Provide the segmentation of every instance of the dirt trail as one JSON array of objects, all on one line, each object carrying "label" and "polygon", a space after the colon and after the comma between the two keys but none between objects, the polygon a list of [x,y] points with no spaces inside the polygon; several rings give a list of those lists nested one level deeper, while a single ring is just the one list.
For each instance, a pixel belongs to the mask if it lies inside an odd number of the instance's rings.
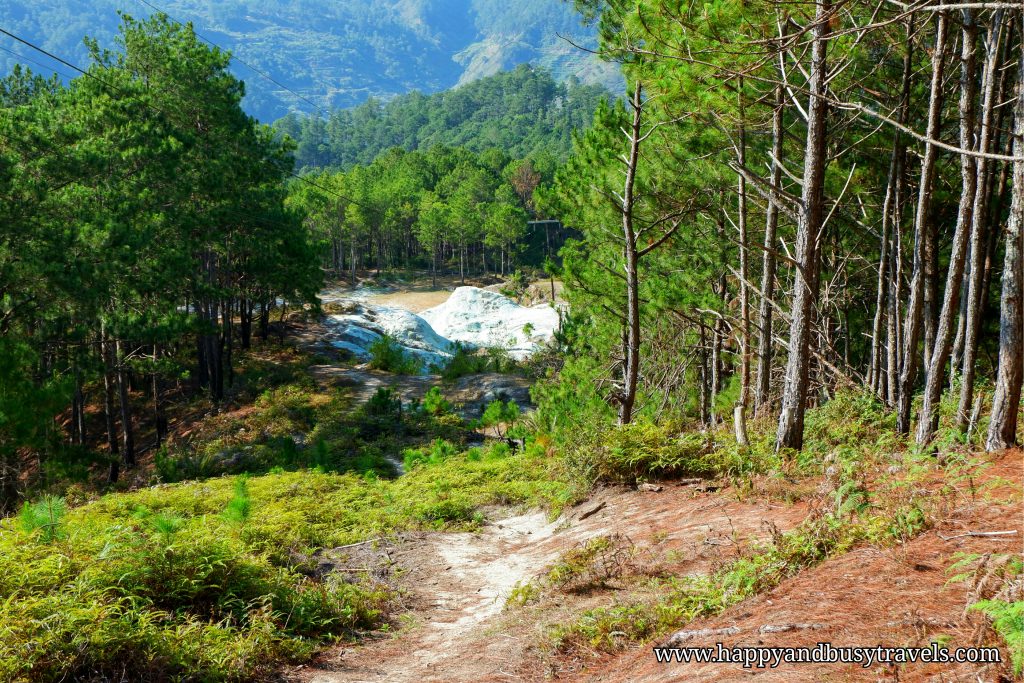
[{"label": "dirt trail", "polygon": [[477,533],[427,533],[402,538],[391,554],[396,563],[406,569],[403,580],[409,593],[411,626],[396,634],[329,652],[313,665],[292,671],[292,678],[310,683],[400,682],[405,681],[459,683],[520,680],[523,669],[540,666],[528,649],[536,640],[536,626],[517,622],[515,615],[503,611],[504,602],[516,583],[525,582],[547,569],[561,554],[587,538],[610,533],[625,534],[639,546],[656,542],[690,556],[694,570],[730,552],[730,542],[764,535],[767,520],[788,529],[801,519],[805,511],[800,505],[772,508],[737,502],[730,494],[701,492],[690,486],[670,486],[659,492],[641,492],[619,488],[607,489],[552,523],[541,511],[496,518]]}]

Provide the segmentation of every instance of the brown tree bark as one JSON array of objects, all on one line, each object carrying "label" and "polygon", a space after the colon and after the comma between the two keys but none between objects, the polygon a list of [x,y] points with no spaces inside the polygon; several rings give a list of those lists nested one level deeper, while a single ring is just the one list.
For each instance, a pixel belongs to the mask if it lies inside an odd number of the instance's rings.
[{"label": "brown tree bark", "polygon": [[[908,433],[910,429],[913,392],[917,377],[919,360],[918,349],[922,331],[925,288],[926,248],[930,227],[929,218],[937,153],[937,147],[931,142],[926,142],[921,168],[921,177],[914,229],[915,238],[914,267],[904,329],[903,357],[897,399],[897,430],[901,433]],[[932,141],[938,138],[942,104],[942,87],[948,27],[948,14],[944,11],[939,13],[932,62],[932,75],[927,130],[927,138]]]},{"label": "brown tree bark", "polygon": [[826,101],[827,53],[832,6],[830,0],[818,0],[816,9],[811,50],[810,78],[807,84],[809,95],[803,184],[796,242],[796,259],[798,263],[795,276],[785,385],[777,433],[776,448],[802,449],[810,363],[809,346],[814,314],[814,307],[818,297],[820,262],[819,245],[824,217],[824,183],[827,160],[826,143],[828,106]]},{"label": "brown tree bark", "polygon": [[627,289],[626,334],[625,360],[622,395],[619,404],[618,419],[620,426],[631,422],[636,395],[639,369],[640,328],[638,255],[634,225],[634,191],[641,139],[642,109],[642,84],[638,81],[635,86],[631,101],[633,112],[630,130],[628,134],[629,142],[624,189],[621,199],[621,211],[624,241],[623,255]]},{"label": "brown tree bark", "polygon": [[[930,364],[926,368],[925,390],[916,435],[917,445],[925,445],[931,441],[938,426],[938,407],[945,378],[945,366],[950,357],[955,315],[959,306],[971,220],[976,192],[976,162],[973,156],[962,154],[960,158],[962,188],[957,220],[951,251],[941,311],[934,333],[933,347],[928,359]],[[961,90],[959,106],[960,122],[960,147],[972,150],[975,125],[976,74],[975,46],[977,31],[973,10],[967,9],[962,11]],[[986,74],[984,78],[991,79],[993,74]]]},{"label": "brown tree bark", "polygon": [[1014,145],[1013,179],[1010,214],[1006,227],[1000,321],[1000,349],[990,424],[986,440],[986,450],[993,451],[1016,445],[1022,382],[1024,378],[1024,253],[1024,160],[1024,97],[1024,53],[1019,65],[1015,108]]},{"label": "brown tree bark", "polygon": [[[976,161],[977,186],[972,217],[970,277],[967,304],[961,378],[961,390],[957,413],[957,427],[966,432],[973,397],[976,374],[976,363],[984,302],[984,268],[987,237],[986,233],[993,228],[988,227],[987,197],[989,193],[991,163],[986,159],[981,158]],[[995,95],[1003,32],[1002,11],[996,11],[993,15],[987,37],[981,110],[981,124],[978,141],[978,149],[986,153],[992,146]]]},{"label": "brown tree bark", "polygon": [[[778,205],[774,202],[768,202],[763,247],[761,286],[761,295],[758,317],[758,340],[755,394],[754,398],[755,414],[759,414],[769,404],[773,343],[772,334],[774,309],[772,303],[775,288],[776,270],[775,244],[779,214]],[[770,182],[773,187],[779,187],[782,181],[783,129],[783,116],[785,97],[783,86],[778,84],[775,90],[775,105],[772,122],[772,156]]]}]

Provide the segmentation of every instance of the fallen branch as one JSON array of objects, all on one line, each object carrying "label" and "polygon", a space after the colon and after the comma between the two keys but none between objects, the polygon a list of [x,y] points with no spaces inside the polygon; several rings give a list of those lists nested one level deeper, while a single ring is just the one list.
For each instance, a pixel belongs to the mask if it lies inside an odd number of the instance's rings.
[{"label": "fallen branch", "polygon": [[962,537],[993,537],[1015,535],[1019,532],[1016,530],[1007,530],[1005,531],[986,531],[988,532],[969,531],[965,533],[957,534],[948,537],[938,533],[939,538],[943,540],[950,540]]},{"label": "fallen branch", "polygon": [[577,521],[582,521],[592,516],[603,509],[606,505],[605,501],[601,503],[589,510],[581,514],[577,519]]},{"label": "fallen branch", "polygon": [[817,630],[829,628],[827,624],[817,623],[793,623],[791,624],[778,624],[774,625],[770,624],[764,625],[759,628],[758,632],[762,634],[773,633],[781,633],[798,630]]},{"label": "fallen branch", "polygon": [[381,537],[371,539],[360,542],[354,543],[333,548],[331,550],[335,551],[350,548],[364,545],[383,540]]}]

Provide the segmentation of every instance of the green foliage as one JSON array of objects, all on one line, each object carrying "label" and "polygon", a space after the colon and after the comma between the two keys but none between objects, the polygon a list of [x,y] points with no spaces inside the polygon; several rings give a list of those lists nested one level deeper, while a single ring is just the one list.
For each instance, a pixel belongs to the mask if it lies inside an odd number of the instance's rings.
[{"label": "green foliage", "polygon": [[234,494],[228,503],[224,510],[223,515],[226,520],[239,524],[244,523],[249,517],[251,513],[251,501],[248,489],[248,479],[246,475],[242,475],[236,480]]},{"label": "green foliage", "polygon": [[[59,449],[56,444],[75,441],[53,418],[64,414],[76,393],[87,401],[96,401],[96,385],[104,376],[122,384],[152,373],[161,389],[188,373],[219,402],[233,379],[232,350],[240,331],[231,322],[240,317],[251,334],[252,312],[277,301],[312,303],[323,279],[318,267],[319,248],[298,213],[285,208],[285,180],[291,172],[290,146],[242,112],[243,84],[228,72],[229,56],[201,41],[192,30],[161,15],[138,21],[125,14],[111,51],[87,40],[89,77],[75,78],[64,85],[14,72],[0,88],[0,280],[4,283],[0,304],[0,458],[0,506],[10,507],[19,473],[9,460],[19,448],[36,455],[43,468],[27,483],[44,489],[52,476],[79,476],[98,461],[83,448]],[[138,422],[130,393],[124,423]],[[8,399],[8,390],[21,403],[17,410]],[[124,452],[126,466],[135,455]]]},{"label": "green foliage", "polygon": [[994,630],[1006,641],[1011,657],[1011,666],[1015,676],[1020,676],[1024,669],[1024,601],[1007,602],[1003,600],[993,599],[980,601],[970,605],[970,609],[983,613],[991,620]]},{"label": "green foliage", "polygon": [[439,387],[433,386],[425,394],[420,405],[421,410],[429,415],[436,416],[452,412],[453,408],[452,404],[443,396]]},{"label": "green foliage", "polygon": [[0,522],[0,670],[3,680],[65,680],[97,675],[112,677],[127,671],[138,680],[245,681],[269,675],[283,662],[307,659],[320,643],[379,625],[388,596],[378,585],[309,580],[290,567],[294,555],[352,543],[404,529],[472,528],[481,522],[479,507],[496,504],[547,504],[557,508],[572,496],[543,452],[496,453],[473,459],[461,455],[453,444],[439,441],[429,450],[428,460],[397,480],[307,471],[208,480],[149,488],[134,493],[111,495],[63,514],[60,537],[44,543],[39,526],[32,532],[10,521]]},{"label": "green foliage", "polygon": [[451,349],[451,355],[442,365],[431,368],[443,377],[444,381],[452,381],[468,375],[488,372],[503,373],[511,373],[516,371],[517,363],[509,354],[507,350],[499,347],[489,347],[482,352],[468,347],[464,344],[456,342]]},{"label": "green foliage", "polygon": [[529,284],[523,272],[517,269],[506,281],[501,290],[501,294],[515,300],[521,297],[525,292]]},{"label": "green foliage", "polygon": [[418,465],[425,464],[437,465],[442,463],[458,453],[458,447],[452,443],[442,439],[436,439],[428,448],[410,449],[406,450],[403,455],[404,466],[407,471],[412,469]]},{"label": "green foliage", "polygon": [[289,116],[277,122],[274,127],[297,140],[297,159],[300,167],[327,167],[345,169],[357,164],[368,165],[391,147],[410,151],[439,145],[463,147],[477,153],[496,148],[517,159],[549,154],[560,159],[568,153],[573,130],[586,128],[599,100],[609,95],[601,86],[582,85],[578,82],[557,83],[548,70],[521,65],[514,69],[485,77],[456,89],[425,96],[417,92],[397,97],[385,102],[373,99],[353,109],[332,111],[328,118]]},{"label": "green foliage", "polygon": [[705,435],[692,432],[674,435],[670,425],[656,425],[646,421],[637,421],[624,426],[606,429],[594,438],[586,448],[592,449],[597,478],[606,481],[624,481],[633,482],[653,477],[712,476],[725,470],[726,464],[719,459],[719,455]]},{"label": "green foliage", "polygon": [[479,421],[480,425],[485,428],[494,428],[500,438],[513,429],[520,416],[520,409],[517,403],[511,400],[504,402],[499,399],[487,404]]},{"label": "green foliage", "polygon": [[406,375],[420,374],[423,369],[423,362],[413,355],[405,351],[401,345],[393,338],[385,334],[374,341],[368,349],[371,355],[370,368]]},{"label": "green foliage", "polygon": [[26,534],[33,534],[37,532],[41,541],[47,544],[63,536],[62,522],[67,510],[66,502],[63,497],[51,496],[44,496],[34,503],[24,502],[18,516],[19,525]]}]

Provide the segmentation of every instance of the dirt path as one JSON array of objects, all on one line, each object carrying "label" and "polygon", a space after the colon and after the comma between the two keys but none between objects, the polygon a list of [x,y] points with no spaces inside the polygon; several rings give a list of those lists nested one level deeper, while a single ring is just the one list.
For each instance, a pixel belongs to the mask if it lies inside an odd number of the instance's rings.
[{"label": "dirt path", "polygon": [[782,506],[773,510],[737,501],[728,494],[702,492],[688,486],[670,486],[660,492],[641,492],[619,488],[607,489],[553,523],[540,511],[501,517],[501,511],[493,511],[493,520],[476,533],[426,533],[403,537],[389,553],[396,564],[406,570],[402,576],[411,609],[403,620],[412,624],[400,632],[328,652],[314,665],[294,670],[290,677],[307,683],[372,682],[462,683],[521,680],[524,669],[531,669],[530,679],[543,677],[542,665],[530,648],[537,642],[537,627],[503,610],[506,598],[517,583],[528,581],[547,569],[562,553],[588,538],[611,533],[626,534],[638,547],[656,543],[690,556],[693,570],[710,564],[731,550],[723,539],[741,540],[762,535],[769,520],[784,529],[794,526],[806,511],[800,506]]}]

